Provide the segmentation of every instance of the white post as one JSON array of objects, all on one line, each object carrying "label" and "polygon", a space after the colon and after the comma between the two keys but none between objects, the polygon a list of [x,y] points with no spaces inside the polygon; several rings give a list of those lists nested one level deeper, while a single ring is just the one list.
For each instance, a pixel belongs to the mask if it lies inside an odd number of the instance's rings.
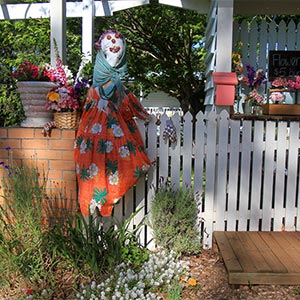
[{"label": "white post", "polygon": [[[233,4],[234,0],[218,0],[217,21],[217,29],[216,52],[216,72],[231,72],[232,49],[233,27]],[[225,106],[217,106],[216,109],[219,114],[223,109],[229,111],[229,107]]]},{"label": "white post", "polygon": [[51,66],[55,66],[56,63],[54,45],[54,40],[56,41],[58,49],[59,54],[64,64],[66,60],[66,0],[50,0],[50,28],[51,32],[50,36],[51,58]]},{"label": "white post", "polygon": [[233,0],[218,0],[217,24],[217,32],[216,53],[217,51],[216,60],[216,72],[231,72],[231,65],[232,47],[233,25]]},{"label": "white post", "polygon": [[94,13],[95,9],[94,8],[94,0],[83,0],[82,19],[82,54],[89,58],[91,61],[93,51],[93,47],[94,43],[93,39],[94,25],[94,18],[95,14]]}]

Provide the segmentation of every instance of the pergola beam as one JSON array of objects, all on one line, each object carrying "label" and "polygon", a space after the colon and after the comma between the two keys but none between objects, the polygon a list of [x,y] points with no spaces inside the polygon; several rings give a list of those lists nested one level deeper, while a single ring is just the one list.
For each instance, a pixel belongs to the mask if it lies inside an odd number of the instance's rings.
[{"label": "pergola beam", "polygon": [[[125,9],[142,5],[149,4],[149,0],[119,0],[111,1],[113,0],[96,1],[90,0],[88,1],[66,2],[66,17],[82,17],[82,13],[87,9],[87,5],[91,5],[94,6],[94,16],[111,16],[114,12]],[[49,3],[8,4],[6,4],[1,0],[0,3],[2,8],[2,12],[0,12],[0,20],[8,19],[11,20],[17,20],[33,18],[50,18],[50,10],[51,4]],[[6,14],[3,13],[3,8],[5,8]],[[59,1],[55,1],[56,4]]]},{"label": "pergola beam", "polygon": [[9,19],[9,15],[8,11],[7,6],[4,0],[0,0],[0,4],[1,8],[0,13],[0,17],[2,14],[3,18],[8,19]]}]

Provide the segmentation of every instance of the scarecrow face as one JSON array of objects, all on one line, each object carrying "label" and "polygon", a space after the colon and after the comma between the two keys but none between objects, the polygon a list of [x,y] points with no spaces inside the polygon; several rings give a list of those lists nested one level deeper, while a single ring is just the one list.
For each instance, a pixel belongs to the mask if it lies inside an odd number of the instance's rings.
[{"label": "scarecrow face", "polygon": [[104,53],[109,64],[113,67],[115,67],[119,61],[123,53],[124,47],[124,42],[122,36],[117,32],[109,32],[104,35],[104,36],[101,42],[101,47]]}]

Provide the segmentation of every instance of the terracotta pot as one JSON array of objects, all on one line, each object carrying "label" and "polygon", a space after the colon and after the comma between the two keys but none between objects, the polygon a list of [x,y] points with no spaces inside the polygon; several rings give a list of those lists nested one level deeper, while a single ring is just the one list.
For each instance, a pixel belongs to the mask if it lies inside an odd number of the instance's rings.
[{"label": "terracotta pot", "polygon": [[18,90],[20,94],[20,98],[22,102],[24,111],[26,118],[21,124],[21,127],[42,127],[48,122],[53,120],[53,114],[45,109],[46,100],[46,96],[50,89],[56,86],[53,82],[33,81],[21,81],[17,83]]}]

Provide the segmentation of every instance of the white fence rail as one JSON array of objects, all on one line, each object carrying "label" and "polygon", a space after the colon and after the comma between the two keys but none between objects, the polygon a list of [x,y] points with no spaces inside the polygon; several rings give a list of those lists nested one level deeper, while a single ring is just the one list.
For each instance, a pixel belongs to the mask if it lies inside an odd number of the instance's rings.
[{"label": "white fence rail", "polygon": [[[168,179],[175,188],[193,187],[195,194],[202,194],[202,205],[198,215],[203,239],[203,247],[210,248],[212,244],[212,234],[214,230],[243,231],[276,231],[285,230],[290,231],[299,230],[300,224],[300,195],[299,157],[300,139],[299,122],[248,120],[236,120],[230,119],[228,113],[224,111],[218,116],[213,111],[207,116],[200,112],[197,116],[194,134],[192,117],[189,113],[182,116],[176,114],[171,118],[177,132],[178,141],[174,144],[164,141],[163,134],[168,116],[164,114],[160,117],[161,124],[157,127],[154,120],[145,128],[141,122],[140,129],[144,135],[148,154],[152,161],[156,160],[156,165],[151,169],[147,177],[130,190],[115,210],[115,214],[120,218],[127,217],[133,212],[142,207],[139,213],[133,221],[132,227],[139,224],[151,209],[151,201],[154,194],[154,188],[158,186],[160,178]],[[152,243],[151,229],[145,225],[141,231],[141,241],[151,247]]]}]

